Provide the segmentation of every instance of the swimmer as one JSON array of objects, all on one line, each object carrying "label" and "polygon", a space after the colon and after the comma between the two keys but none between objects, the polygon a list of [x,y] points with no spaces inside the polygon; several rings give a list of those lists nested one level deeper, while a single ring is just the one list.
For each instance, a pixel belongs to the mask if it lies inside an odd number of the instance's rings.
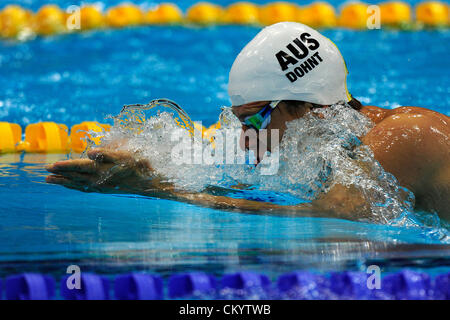
[{"label": "swimmer", "polygon": [[[249,146],[244,139],[246,131],[267,129],[269,140],[271,129],[279,129],[279,143],[286,129],[286,124],[317,110],[340,104],[358,111],[373,121],[374,127],[364,136],[359,139],[371,149],[375,158],[386,171],[394,175],[401,185],[415,194],[415,209],[437,212],[441,218],[450,221],[450,136],[449,117],[434,111],[418,107],[400,107],[393,110],[363,105],[349,94],[346,83],[347,69],[341,54],[333,42],[316,31],[302,24],[290,22],[283,22],[264,28],[242,51],[235,60],[229,75],[229,93],[232,104],[232,113],[242,122],[241,147],[252,149],[260,162],[264,153],[256,146]],[[370,206],[357,188],[336,184],[327,192],[321,194],[309,203],[290,206],[285,206],[264,202],[226,197],[213,189],[198,193],[179,191],[161,175],[152,168],[152,164],[135,153],[120,150],[121,141],[112,145],[87,151],[88,159],[60,161],[48,166],[47,170],[52,174],[47,177],[46,182],[86,192],[115,193],[131,193],[180,201],[213,208],[262,214],[272,212],[296,215],[329,216],[355,220],[370,216]]]}]

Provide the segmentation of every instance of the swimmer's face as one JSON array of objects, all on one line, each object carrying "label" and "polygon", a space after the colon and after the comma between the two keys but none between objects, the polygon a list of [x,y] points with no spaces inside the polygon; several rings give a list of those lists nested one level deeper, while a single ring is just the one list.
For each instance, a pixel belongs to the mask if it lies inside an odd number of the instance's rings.
[{"label": "swimmer's face", "polygon": [[[261,161],[266,151],[271,151],[271,147],[276,147],[281,141],[283,135],[286,129],[286,122],[302,117],[310,108],[311,104],[304,104],[293,108],[288,106],[283,100],[271,113],[271,120],[269,124],[266,128],[267,132],[267,139],[260,137],[260,131],[243,124],[242,127],[242,131],[240,139],[240,147],[244,150],[252,150],[257,157],[258,162]],[[246,117],[256,114],[272,101],[258,101],[239,106],[233,106],[232,111],[237,118],[243,123]],[[253,141],[256,139],[249,139],[250,130],[256,131],[257,142]],[[274,130],[278,130],[278,141],[272,141]]]}]

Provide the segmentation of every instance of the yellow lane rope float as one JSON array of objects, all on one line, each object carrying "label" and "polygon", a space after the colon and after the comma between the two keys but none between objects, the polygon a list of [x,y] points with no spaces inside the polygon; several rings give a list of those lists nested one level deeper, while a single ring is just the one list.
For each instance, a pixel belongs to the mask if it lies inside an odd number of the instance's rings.
[{"label": "yellow lane rope float", "polygon": [[106,13],[106,17],[107,25],[113,28],[119,28],[131,26],[135,26],[140,25],[144,23],[144,14],[141,9],[137,6],[133,4],[122,4],[115,7],[108,9]]},{"label": "yellow lane rope float", "polygon": [[249,25],[255,25],[259,24],[260,14],[260,10],[259,6],[249,2],[238,2],[233,4],[232,4],[225,10],[223,18],[223,24]]},{"label": "yellow lane rope float", "polygon": [[87,138],[95,144],[100,144],[100,137],[91,137],[89,131],[98,132],[102,132],[110,130],[110,126],[106,124],[100,124],[96,122],[85,122],[73,126],[69,138],[69,131],[67,125],[59,124],[52,122],[42,122],[28,125],[25,130],[25,138],[22,142],[22,129],[18,124],[5,122],[0,122],[0,154],[19,152],[24,151],[30,153],[65,153],[71,150],[75,152],[81,152],[85,150],[87,146]]},{"label": "yellow lane rope float", "polygon": [[206,2],[200,2],[195,4],[188,9],[186,15],[186,21],[189,23],[201,25],[207,25],[220,24],[223,22],[224,10],[221,6]]},{"label": "yellow lane rope float", "polygon": [[32,26],[35,33],[39,35],[46,36],[62,33],[66,31],[66,13],[56,5],[45,5],[39,9],[39,11],[33,16],[33,22]]},{"label": "yellow lane rope float", "polygon": [[382,25],[395,26],[407,25],[412,22],[412,18],[411,9],[410,5],[406,3],[397,1],[389,2],[380,4],[380,16]]},{"label": "yellow lane rope float", "polygon": [[90,141],[95,145],[99,145],[101,141],[101,136],[95,137],[91,136],[90,132],[95,132],[99,133],[109,131],[111,126],[107,124],[100,124],[97,122],[90,122],[86,121],[76,125],[72,126],[70,136],[70,149],[75,152],[80,153],[87,149],[88,141]]},{"label": "yellow lane rope float", "polygon": [[[162,3],[147,10],[132,3],[124,3],[108,8],[104,12],[94,4],[85,4],[77,10],[72,6],[65,11],[56,5],[51,4],[42,6],[36,13],[16,5],[7,5],[0,10],[0,37],[17,39],[21,40],[31,38],[35,35],[46,36],[65,33],[106,28],[120,28],[147,25],[196,25],[200,26],[221,25],[254,25],[263,26],[282,21],[293,21],[303,23],[315,28],[336,28],[367,29],[367,21],[374,14],[373,7],[363,2],[353,2],[342,5],[338,13],[331,4],[321,1],[303,6],[294,3],[281,1],[260,5],[245,1],[233,3],[227,7],[208,2],[199,2],[188,8],[185,15],[175,3]],[[426,1],[419,4],[413,9],[408,3],[399,1],[388,1],[377,4],[377,10],[380,15],[379,19],[382,26],[398,28],[414,29],[429,28],[447,28],[449,24],[449,6],[446,2],[434,1]]]},{"label": "yellow lane rope float", "polygon": [[[25,130],[25,139],[21,142],[22,134],[22,128],[18,124],[6,122],[0,122],[0,154],[7,153],[11,153],[24,151],[30,153],[64,153],[70,151],[80,153],[85,151],[89,147],[99,145],[106,132],[111,130],[110,124],[102,124],[95,122],[86,121],[71,127],[70,134],[67,126],[53,122],[41,122],[28,125]],[[174,122],[177,126],[187,130],[193,138],[196,131],[200,132],[202,137],[210,142],[213,138],[214,132],[220,127],[220,123],[216,123],[207,128],[197,122],[193,122],[185,111],[178,105],[174,102],[168,99],[155,99],[146,104],[141,104],[125,105],[118,116],[113,117],[114,124],[134,134],[140,134],[144,129],[149,120],[161,116],[163,112],[172,114]]]},{"label": "yellow lane rope float", "polygon": [[299,6],[293,3],[285,2],[274,2],[276,3],[271,3],[261,7],[260,12],[260,23],[263,25],[269,25],[280,22],[285,21],[296,21],[298,17],[297,18]]},{"label": "yellow lane rope float", "polygon": [[86,5],[80,9],[80,26],[81,30],[92,30],[104,28],[106,24],[106,19],[100,9],[95,6],[91,5]]},{"label": "yellow lane rope float", "polygon": [[449,7],[447,4],[437,1],[431,1],[429,2],[424,2],[420,4],[416,7],[415,15],[416,17],[416,21],[430,27],[440,27],[440,26],[444,27],[449,25]]},{"label": "yellow lane rope float", "polygon": [[22,135],[22,129],[18,124],[5,122],[0,122],[0,153],[6,153],[13,152],[17,150],[17,146],[21,139]]},{"label": "yellow lane rope float", "polygon": [[358,3],[352,3],[347,5],[342,8],[340,15],[338,19],[338,25],[345,28],[354,29],[365,29],[367,26],[368,8],[368,4],[356,2]]},{"label": "yellow lane rope float", "polygon": [[[25,138],[22,142],[22,128],[18,124],[6,122],[0,122],[0,154],[14,153],[23,151],[29,153],[66,153],[70,151],[81,153],[88,147],[89,143],[95,146],[100,144],[102,137],[102,133],[109,131],[111,127],[109,124],[101,124],[97,122],[90,121],[87,121],[71,126],[70,134],[67,126],[53,122],[42,122],[28,125],[25,130]],[[216,123],[207,128],[197,122],[193,122],[183,113],[178,113],[179,122],[179,126],[189,131],[193,134],[193,129],[201,131],[204,139],[211,140],[216,130],[220,127],[220,123]],[[91,133],[100,133],[92,137]]]},{"label": "yellow lane rope float", "polygon": [[46,152],[50,153],[55,152],[65,152],[69,150],[68,131],[67,126],[51,122],[40,122],[42,123],[31,124],[26,127],[25,134],[25,140],[20,142],[17,146],[17,151],[36,152]]},{"label": "yellow lane rope float", "polygon": [[20,38],[25,33],[29,34],[32,33],[32,22],[33,16],[32,12],[21,7],[16,5],[7,5],[4,9],[0,11],[0,36],[7,38]]},{"label": "yellow lane rope float", "polygon": [[181,24],[184,18],[182,12],[177,5],[170,3],[163,3],[151,9],[146,13],[145,18],[145,23],[152,25],[174,25]]}]

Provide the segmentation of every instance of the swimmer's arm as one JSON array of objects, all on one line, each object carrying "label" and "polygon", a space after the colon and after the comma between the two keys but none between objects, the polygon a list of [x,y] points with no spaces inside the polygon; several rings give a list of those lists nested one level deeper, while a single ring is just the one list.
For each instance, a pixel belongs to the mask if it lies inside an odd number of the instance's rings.
[{"label": "swimmer's arm", "polygon": [[[130,152],[98,148],[88,152],[89,159],[80,159],[60,161],[46,167],[51,174],[46,178],[46,182],[63,186],[67,188],[87,192],[93,192],[115,194],[136,194],[183,202],[206,207],[231,211],[236,210],[255,213],[284,212],[294,212],[302,210],[302,208],[282,206],[270,203],[254,201],[243,199],[236,199],[221,195],[216,192],[206,192],[198,193],[182,192],[175,189],[173,185],[154,172],[149,162],[138,157]],[[307,206],[303,209],[307,211]]]},{"label": "swimmer's arm", "polygon": [[295,216],[328,217],[345,219],[349,220],[370,219],[371,215],[370,207],[362,195],[356,188],[339,185],[335,185],[328,193],[322,194],[319,198],[308,203],[304,203],[290,206],[250,200],[244,199],[237,199],[224,196],[219,196],[206,193],[173,193],[173,199],[183,202],[221,210],[245,212],[253,214],[270,215]]},{"label": "swimmer's arm", "polygon": [[419,210],[423,210],[431,212],[438,212],[440,217],[446,221],[450,221],[450,164],[445,164],[427,179],[423,181],[423,189],[427,188],[427,192],[419,193],[416,197],[416,206]]},{"label": "swimmer's arm", "polygon": [[339,184],[335,184],[328,192],[322,194],[315,200],[311,202],[314,211],[323,213],[324,215],[334,217],[351,220],[370,219],[372,218],[372,213],[370,205],[359,189],[353,186],[346,186]]},{"label": "swimmer's arm", "polygon": [[176,200],[183,202],[201,206],[216,209],[230,211],[236,211],[255,214],[261,214],[286,215],[293,216],[297,215],[306,216],[315,216],[314,211],[310,204],[304,204],[296,206],[289,206],[279,205],[271,203],[251,200],[231,198],[226,196],[213,195],[205,192],[197,193],[175,192],[173,194]]},{"label": "swimmer's arm", "polygon": [[353,219],[360,217],[366,209],[362,200],[354,190],[340,186],[333,187],[328,193],[309,203],[291,206],[286,206],[265,202],[231,198],[223,195],[212,194],[211,192],[195,193],[177,191],[171,183],[165,182],[164,178],[155,173],[147,159],[140,159],[137,155],[124,151],[98,148],[88,152],[89,159],[81,159],[61,161],[48,166],[47,170],[52,173],[45,180],[49,183],[61,185],[68,188],[86,192],[113,193],[128,193],[179,201],[211,208],[260,214],[273,214],[311,216],[329,216]]}]

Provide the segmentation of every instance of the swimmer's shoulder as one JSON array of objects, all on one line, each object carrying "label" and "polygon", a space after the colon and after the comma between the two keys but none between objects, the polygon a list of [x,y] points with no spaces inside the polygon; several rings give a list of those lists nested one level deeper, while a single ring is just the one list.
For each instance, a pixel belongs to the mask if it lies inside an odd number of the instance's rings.
[{"label": "swimmer's shoulder", "polygon": [[421,107],[409,106],[404,106],[393,109],[385,109],[380,107],[374,106],[363,106],[360,110],[361,114],[362,113],[372,120],[376,125],[382,121],[387,118],[395,115],[406,114],[412,114],[429,116],[440,120],[448,121],[449,117],[436,111]]},{"label": "swimmer's shoulder", "polygon": [[384,109],[376,106],[363,106],[360,110],[360,112],[370,119],[376,124],[382,121],[387,115],[388,109]]}]

